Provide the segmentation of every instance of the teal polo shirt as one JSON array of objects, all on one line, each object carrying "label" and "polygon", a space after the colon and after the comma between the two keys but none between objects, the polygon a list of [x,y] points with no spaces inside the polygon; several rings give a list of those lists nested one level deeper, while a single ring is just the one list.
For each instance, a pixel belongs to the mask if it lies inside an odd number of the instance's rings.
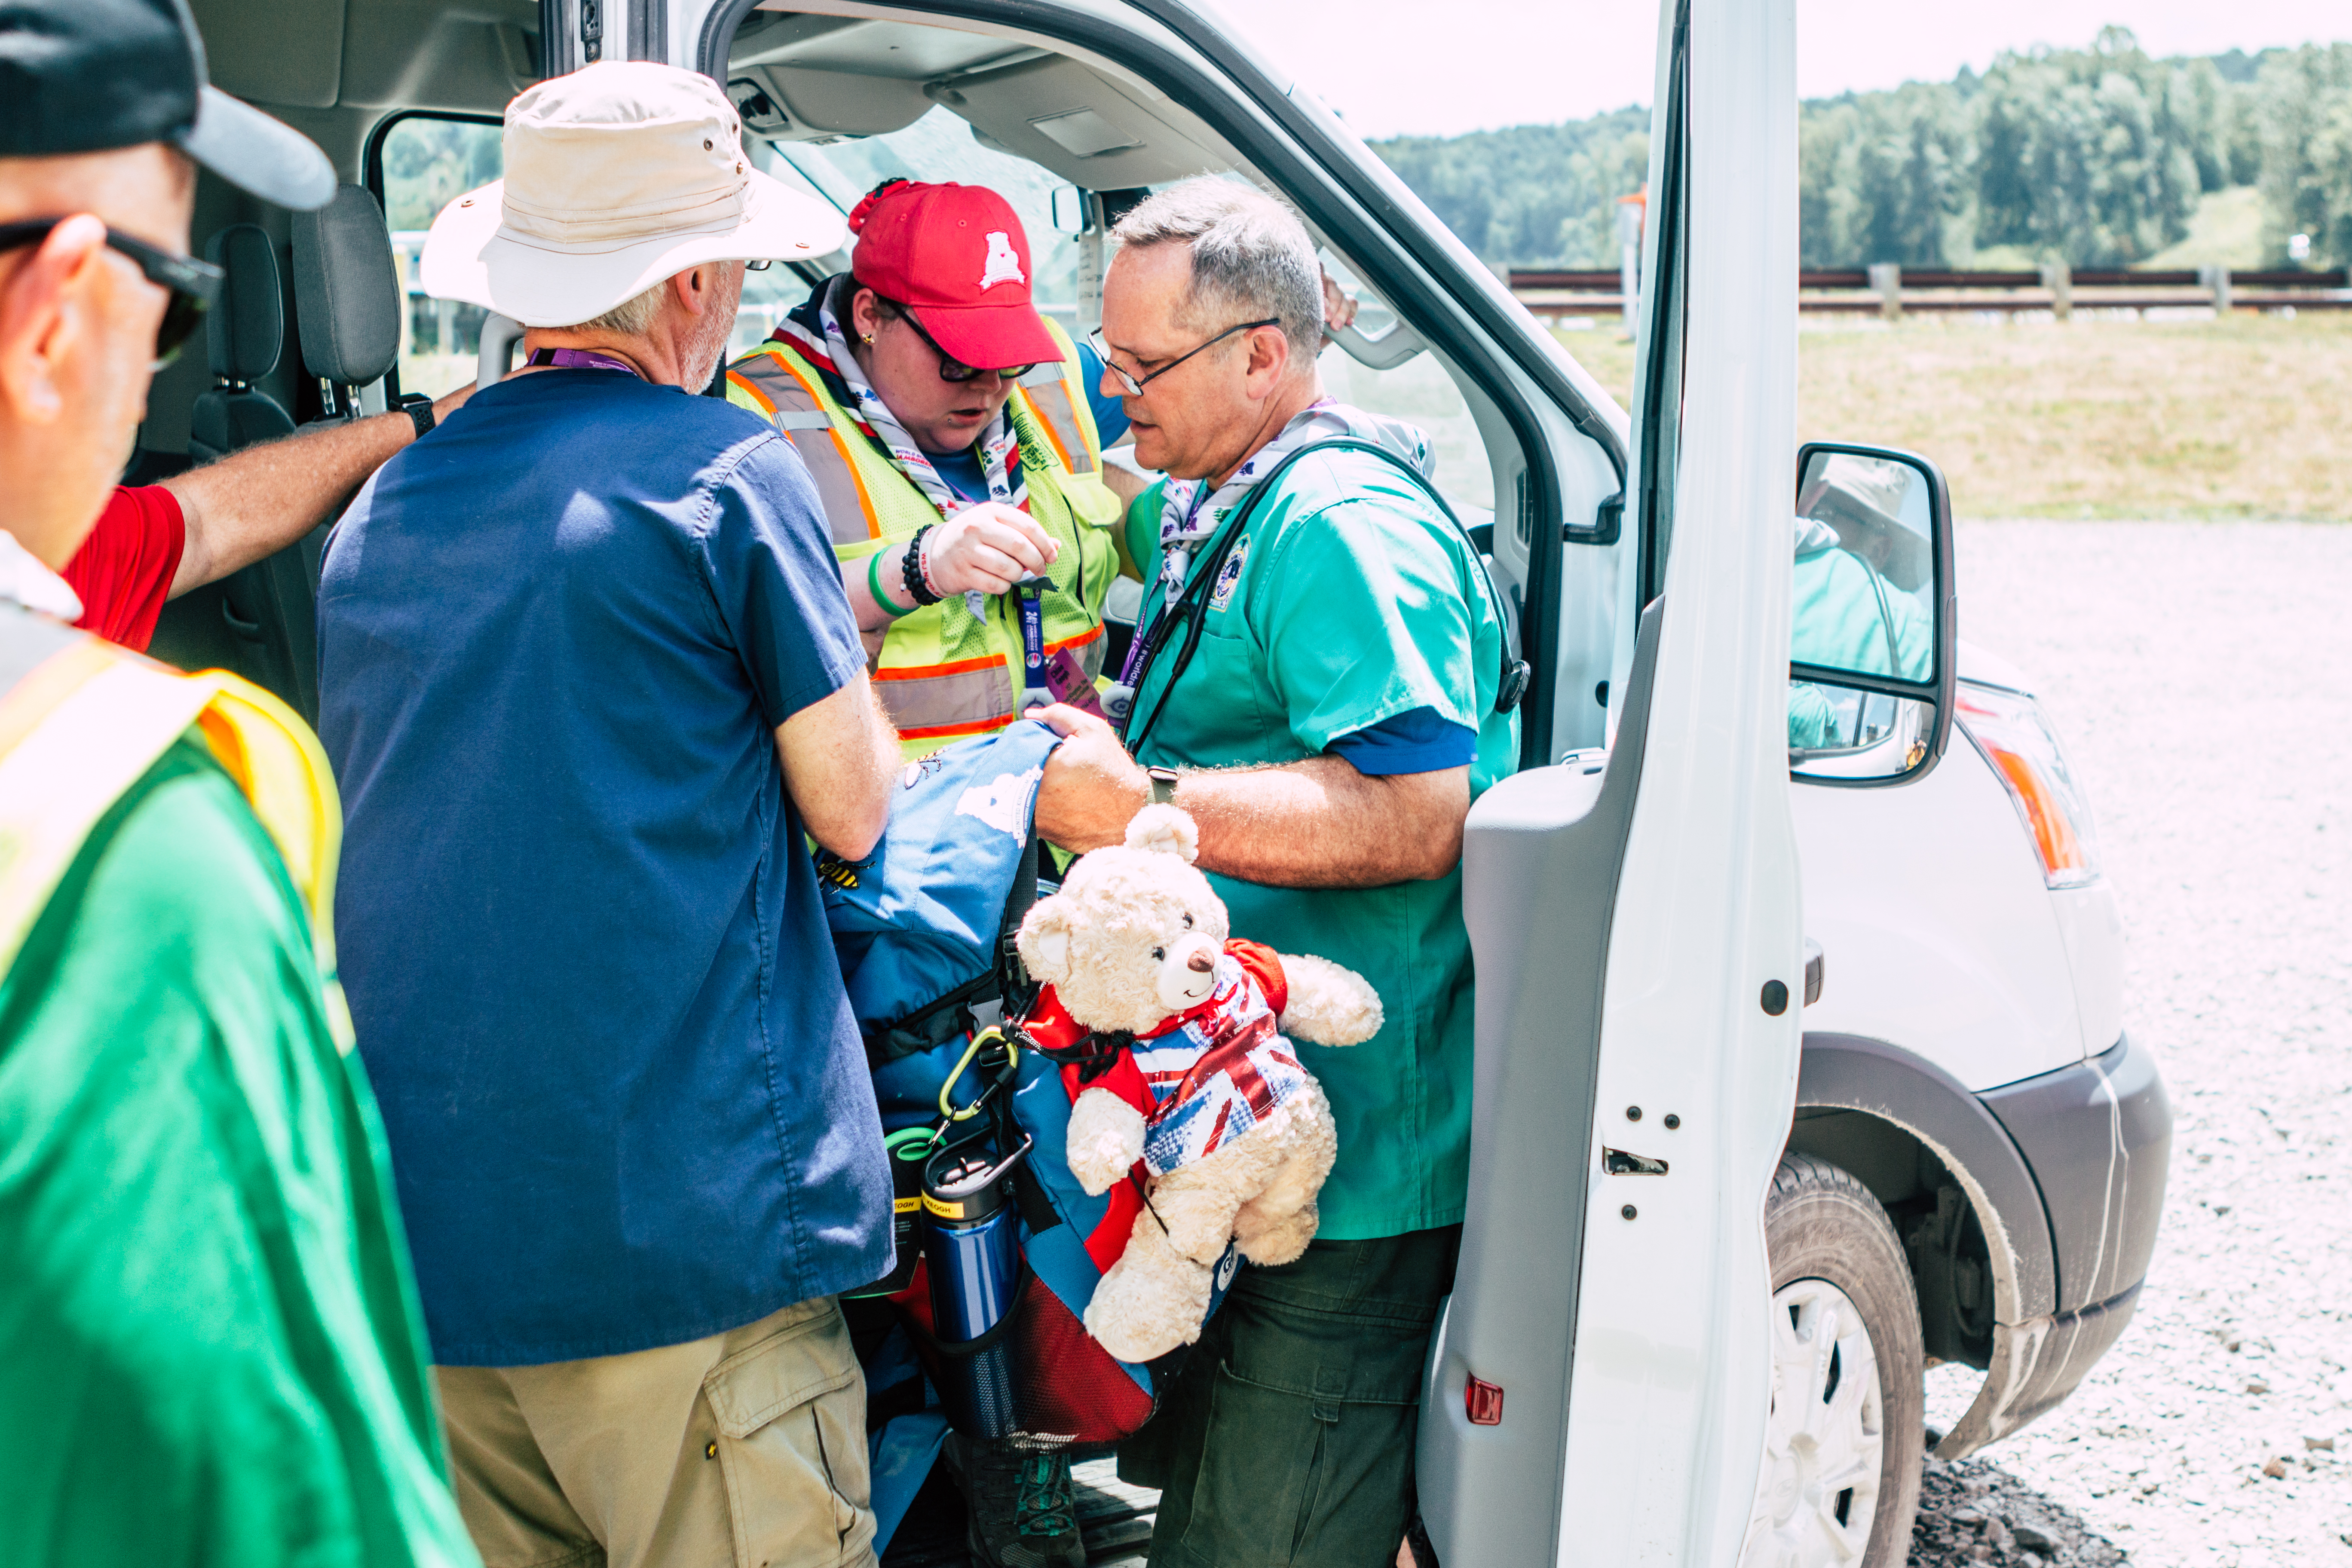
[{"label": "teal polo shirt", "polygon": [[[1170,689],[1174,650],[1161,656],[1136,695],[1139,719],[1161,710],[1136,755],[1147,766],[1208,768],[1286,763],[1321,754],[1353,733],[1423,710],[1477,732],[1470,780],[1473,798],[1517,767],[1518,720],[1494,712],[1504,631],[1469,540],[1394,466],[1359,451],[1303,457],[1258,505],[1233,554],[1240,568],[1213,596],[1195,658]],[[1349,1241],[1392,1236],[1461,1221],[1465,1211],[1473,1090],[1473,971],[1457,868],[1437,879],[1348,890],[1276,888],[1211,875],[1230,912],[1233,934],[1347,965],[1381,991],[1387,1022],[1372,1041],[1346,1048],[1297,1045],[1334,1106],[1339,1152],[1320,1197],[1320,1237]],[[1128,542],[1148,584],[1159,581],[1160,489],[1155,486],[1129,510]]]}]

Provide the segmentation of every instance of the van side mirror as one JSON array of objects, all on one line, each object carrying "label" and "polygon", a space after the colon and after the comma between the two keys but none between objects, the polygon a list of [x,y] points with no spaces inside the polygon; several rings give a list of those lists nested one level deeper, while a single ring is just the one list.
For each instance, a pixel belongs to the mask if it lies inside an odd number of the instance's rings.
[{"label": "van side mirror", "polygon": [[1800,448],[1793,531],[1791,648],[1787,742],[1792,776],[1815,783],[1855,787],[1923,778],[1946,751],[1952,721],[1958,639],[1949,496],[1941,470],[1922,456],[1889,448],[1813,442]]}]

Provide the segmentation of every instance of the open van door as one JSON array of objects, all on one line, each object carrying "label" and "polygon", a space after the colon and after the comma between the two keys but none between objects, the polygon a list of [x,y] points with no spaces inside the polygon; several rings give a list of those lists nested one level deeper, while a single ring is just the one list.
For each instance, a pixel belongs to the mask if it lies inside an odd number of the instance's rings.
[{"label": "open van door", "polygon": [[1476,957],[1478,1064],[1469,1209],[1456,1285],[1431,1360],[1418,1464],[1423,1513],[1444,1563],[1731,1564],[1741,1554],[1769,1405],[1769,1285],[1760,1213],[1791,1118],[1805,968],[1786,751],[1797,237],[1793,0],[1668,0],[1661,24],[1629,510],[1640,535],[1638,633],[1613,683],[1614,744],[1499,784],[1473,808],[1466,842],[1465,905]]}]

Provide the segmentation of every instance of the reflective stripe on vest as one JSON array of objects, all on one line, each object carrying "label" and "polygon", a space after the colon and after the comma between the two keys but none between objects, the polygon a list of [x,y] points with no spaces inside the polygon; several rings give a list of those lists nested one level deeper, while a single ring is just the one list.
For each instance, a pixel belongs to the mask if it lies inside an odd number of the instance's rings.
[{"label": "reflective stripe on vest", "polygon": [[[848,442],[866,439],[853,426],[833,418],[818,376],[795,357],[757,351],[728,370],[730,400],[762,414],[792,442],[814,482],[835,547],[882,538],[884,524],[859,473]],[[926,521],[938,515],[926,502]]]},{"label": "reflective stripe on vest", "polygon": [[[818,489],[838,559],[861,563],[939,519],[939,510],[889,462],[831,395],[822,376],[788,344],[771,341],[730,368],[729,398],[768,417],[801,454]],[[898,618],[888,628],[872,678],[909,755],[921,755],[955,738],[994,731],[1014,718],[1022,689],[1017,609],[1006,603],[992,606],[986,620],[973,618],[958,597]],[[1098,606],[1118,567],[1112,530],[1124,510],[1102,482],[1090,411],[1080,398],[1076,418],[1053,430],[1026,384],[1016,415],[1045,437],[1044,466],[1027,468],[1031,515],[1063,548],[1052,574],[1065,589],[1046,597],[1045,652],[1074,651],[1089,680],[1100,673],[1104,646]],[[1071,359],[1045,400],[1049,408],[1077,384],[1076,351],[1050,320],[1045,325]],[[891,563],[885,563],[884,587],[893,596],[903,593]],[[1065,448],[1087,465],[1084,474],[1072,474]]]},{"label": "reflective stripe on vest", "polygon": [[47,652],[0,699],[0,973],[12,962],[91,831],[121,795],[193,725],[273,840],[307,910],[331,1027],[340,1049],[350,1051],[353,1034],[336,975],[331,916],[341,827],[339,799],[328,761],[310,728],[275,696],[222,670],[187,676],[79,631],[51,650],[60,628],[12,606],[0,608],[0,636],[11,649]]}]

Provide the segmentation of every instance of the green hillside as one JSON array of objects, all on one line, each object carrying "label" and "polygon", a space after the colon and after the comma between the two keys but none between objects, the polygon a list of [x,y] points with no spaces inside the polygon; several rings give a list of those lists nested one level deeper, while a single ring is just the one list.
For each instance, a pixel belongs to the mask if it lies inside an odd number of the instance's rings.
[{"label": "green hillside", "polygon": [[[2126,28],[2109,26],[2085,48],[2002,55],[1983,74],[1805,102],[1800,119],[1801,258],[1807,267],[2010,265],[2062,258],[2078,267],[2287,263],[2289,237],[2308,236],[2311,265],[2352,265],[2352,42],[2197,58],[2151,58]],[[1493,266],[1593,268],[1615,265],[1614,203],[1641,185],[1647,164],[1647,110],[1630,108],[1561,125],[1527,126],[1451,138],[1396,138],[1372,145],[1446,223]]]}]

